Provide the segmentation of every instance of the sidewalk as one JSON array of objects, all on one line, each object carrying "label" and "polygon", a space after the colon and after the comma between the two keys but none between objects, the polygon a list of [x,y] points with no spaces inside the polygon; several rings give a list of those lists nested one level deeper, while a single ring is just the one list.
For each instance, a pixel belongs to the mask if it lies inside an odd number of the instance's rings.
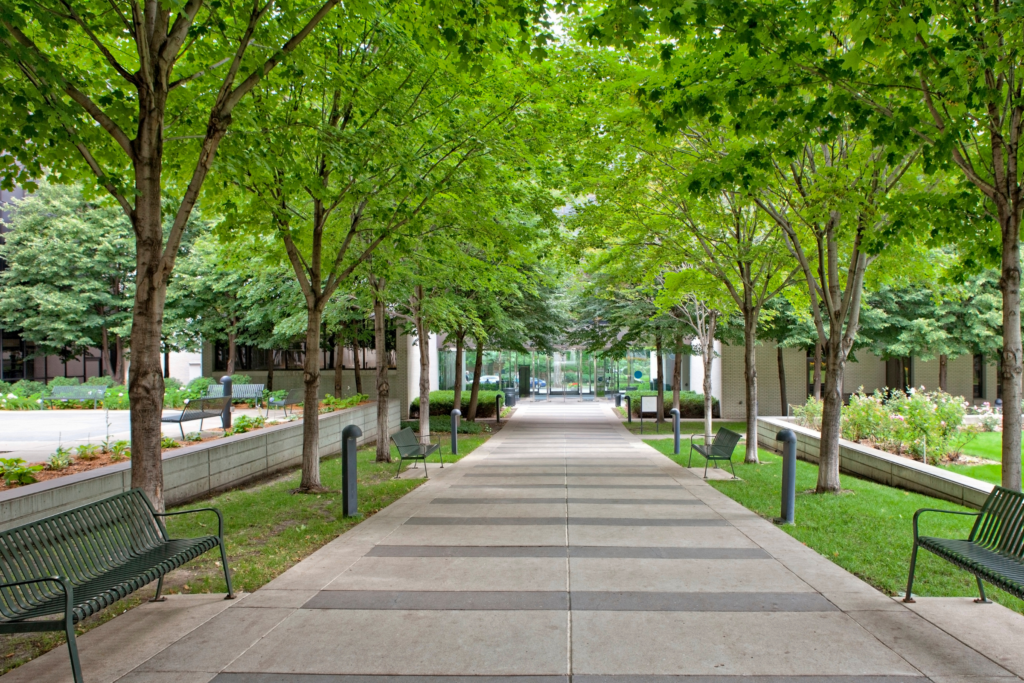
[{"label": "sidewalk", "polygon": [[[172,596],[167,604],[143,606],[87,634],[80,642],[87,683],[368,683],[439,683],[439,678],[477,677],[478,683],[556,683],[574,678],[583,683],[1011,683],[1024,671],[1024,617],[996,605],[976,605],[969,599],[920,599],[911,609],[877,591],[707,485],[624,430],[607,405],[521,404],[506,428],[456,465],[430,469],[430,481],[336,540],[256,592],[230,603],[208,596]],[[0,678],[2,683],[70,681],[65,648],[60,648]],[[165,628],[161,636],[133,635],[141,622]],[[118,651],[116,667],[103,654]]]}]

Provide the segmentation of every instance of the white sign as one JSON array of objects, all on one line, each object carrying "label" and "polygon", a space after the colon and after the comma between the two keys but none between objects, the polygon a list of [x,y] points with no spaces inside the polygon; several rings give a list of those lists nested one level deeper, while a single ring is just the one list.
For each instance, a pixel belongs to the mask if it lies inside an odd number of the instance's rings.
[{"label": "white sign", "polygon": [[641,399],[641,406],[640,413],[657,413],[657,396],[643,396]]}]

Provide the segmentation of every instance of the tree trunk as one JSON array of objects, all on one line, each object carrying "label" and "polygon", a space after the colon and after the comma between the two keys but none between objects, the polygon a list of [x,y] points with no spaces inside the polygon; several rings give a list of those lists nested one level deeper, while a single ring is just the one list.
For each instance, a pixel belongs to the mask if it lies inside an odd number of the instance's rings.
[{"label": "tree trunk", "polygon": [[234,331],[228,332],[228,358],[226,368],[226,374],[230,376],[235,373],[235,369],[237,353],[236,335]]},{"label": "tree trunk", "polygon": [[701,351],[704,371],[703,376],[704,422],[704,426],[705,444],[710,444],[712,440],[713,401],[712,388],[712,367],[714,358],[713,337],[713,333],[708,340],[702,340],[702,347]]},{"label": "tree trunk", "polygon": [[126,368],[124,342],[121,336],[115,336],[115,343],[116,368],[114,373],[115,383],[123,386],[126,382]]},{"label": "tree trunk", "polygon": [[1002,374],[1003,422],[1002,441],[1002,486],[1015,491],[1020,491],[1022,482],[1021,455],[1022,420],[1022,351],[1021,321],[1020,317],[1021,301],[1020,287],[1021,277],[1020,250],[1020,213],[1014,205],[1011,212],[1008,207],[999,209],[1002,234],[1002,268],[1000,282],[1003,301],[1003,342],[1001,370]]},{"label": "tree trunk", "polygon": [[109,333],[105,325],[102,329],[101,348],[101,362],[100,375],[102,376],[106,375],[111,376],[114,374],[110,365]]},{"label": "tree trunk", "polygon": [[674,348],[673,373],[672,380],[672,400],[673,408],[678,411],[680,407],[681,373],[682,367],[682,358],[683,340],[681,335],[677,335],[675,339]]},{"label": "tree trunk", "polygon": [[756,333],[757,313],[748,306],[744,314],[744,363],[746,398],[746,442],[744,464],[755,464],[759,463],[757,451],[757,428],[758,406],[756,355]]},{"label": "tree trunk", "polygon": [[304,385],[302,471],[300,486],[295,492],[308,493],[319,493],[327,490],[322,486],[320,476],[319,430],[320,343],[322,315],[319,307],[307,308],[307,324],[303,375]]},{"label": "tree trunk", "polygon": [[657,335],[655,340],[656,342],[656,357],[657,387],[657,423],[664,423],[664,392],[663,369],[662,340],[661,335]]},{"label": "tree trunk", "polygon": [[378,294],[374,301],[374,319],[376,370],[377,416],[376,462],[391,462],[390,451],[388,416],[389,387],[386,342],[385,307],[380,292],[383,288],[383,277],[378,282]]},{"label": "tree trunk", "polygon": [[945,354],[940,354],[939,359],[939,378],[938,376],[939,389],[944,392],[948,392],[947,386],[948,372],[948,356]]},{"label": "tree trunk", "polygon": [[361,372],[360,345],[357,337],[354,337],[352,342],[353,356],[353,366],[355,385],[356,394],[362,394],[363,390]]},{"label": "tree trunk", "polygon": [[420,408],[419,413],[419,425],[420,443],[424,445],[430,445],[430,408],[429,404],[430,378],[429,333],[422,317],[423,289],[421,285],[417,285],[414,290],[417,301],[415,313],[415,324],[418,340],[420,368],[419,387]]},{"label": "tree trunk", "polygon": [[474,373],[471,391],[470,403],[467,412],[467,421],[475,421],[479,398],[480,376],[482,371],[483,357],[483,349],[481,340],[476,339],[476,355],[474,367]]},{"label": "tree trunk", "polygon": [[822,352],[820,343],[816,343],[815,346],[814,357],[813,380],[813,395],[815,399],[820,400],[821,398],[821,374]]},{"label": "tree trunk", "polygon": [[783,347],[777,345],[777,361],[780,387],[781,413],[784,416],[788,416],[788,406],[787,387],[784,362],[784,356]]},{"label": "tree trunk", "polygon": [[454,395],[453,408],[461,410],[462,387],[464,380],[464,348],[465,332],[456,332],[456,339],[455,376],[454,389]]},{"label": "tree trunk", "polygon": [[159,135],[151,121],[140,122],[139,157],[136,163],[136,213],[133,224],[136,235],[136,290],[132,313],[131,347],[132,355],[128,385],[131,433],[131,487],[142,489],[158,512],[164,511],[161,441],[162,435],[161,424],[164,390],[161,345],[163,316],[166,294],[166,280],[161,271],[163,239],[161,169],[162,163],[156,139]]},{"label": "tree trunk", "polygon": [[816,490],[818,493],[837,492],[841,490],[839,471],[840,464],[839,441],[841,434],[841,413],[843,404],[842,389],[846,355],[841,351],[841,340],[834,337],[825,344],[826,355],[825,382],[823,400],[822,423],[820,437],[819,472]]},{"label": "tree trunk", "polygon": [[274,380],[274,367],[275,363],[274,354],[273,350],[271,350],[267,373],[267,384],[266,389],[271,392],[275,390],[273,388]]},{"label": "tree trunk", "polygon": [[341,398],[343,394],[343,353],[344,347],[339,341],[335,346],[334,373],[334,397]]}]

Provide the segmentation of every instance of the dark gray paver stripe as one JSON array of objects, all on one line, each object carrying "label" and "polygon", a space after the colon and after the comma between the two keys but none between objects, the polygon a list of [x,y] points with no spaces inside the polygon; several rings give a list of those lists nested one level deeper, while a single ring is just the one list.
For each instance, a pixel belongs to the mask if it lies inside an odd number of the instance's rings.
[{"label": "dark gray paver stripe", "polygon": [[547,610],[564,611],[569,609],[569,598],[567,593],[559,591],[401,591],[325,590],[318,593],[304,605],[302,609],[410,610],[454,611],[471,610]]},{"label": "dark gray paver stripe", "polygon": [[567,550],[565,546],[422,546],[400,545],[378,545],[373,547],[367,556],[374,557],[464,557],[469,558],[476,557],[487,558],[491,557],[504,558],[563,558],[567,556]]},{"label": "dark gray paver stripe", "polygon": [[586,473],[582,472],[556,473],[518,473],[514,474],[500,473],[467,473],[462,476],[466,477],[485,477],[490,478],[503,477],[512,477],[516,478],[531,477],[620,477],[661,478],[667,476],[659,470],[650,474],[644,473]]},{"label": "dark gray paver stripe", "polygon": [[617,505],[705,505],[702,501],[695,499],[640,499],[574,498],[570,497],[550,498],[537,497],[533,498],[449,498],[448,497],[431,499],[430,504],[439,504],[504,505],[535,504],[561,504],[565,503],[578,504]]},{"label": "dark gray paver stripe", "polygon": [[771,559],[771,555],[760,548],[653,547],[585,546],[485,546],[424,546],[402,545],[376,545],[366,555],[370,557],[395,557],[532,558],[559,558],[568,557],[582,559],[659,559],[682,560],[754,560]]},{"label": "dark gray paver stripe", "polygon": [[772,559],[772,556],[761,548],[726,548],[704,547],[631,547],[609,546],[569,546],[569,557],[577,559],[655,559],[688,560],[743,560],[748,559],[757,560]]},{"label": "dark gray paver stripe", "polygon": [[569,683],[569,676],[524,676],[452,675],[372,675],[350,674],[275,673],[248,673],[224,672],[215,676],[211,683],[448,683],[452,681],[465,681],[465,683]]},{"label": "dark gray paver stripe", "polygon": [[586,592],[572,591],[571,596],[571,606],[573,611],[664,611],[687,612],[824,612],[839,611],[836,606],[816,592],[796,593],[745,592],[717,593],[688,592],[684,593],[666,592]]},{"label": "dark gray paver stripe", "polygon": [[629,490],[640,489],[664,489],[681,490],[681,484],[657,485],[642,484],[630,485],[604,484],[546,484],[540,483],[532,484],[496,484],[452,484],[449,488],[499,489],[539,489],[556,488],[560,489],[567,488],[572,489],[576,488],[583,489],[625,489]]},{"label": "dark gray paver stripe", "polygon": [[[558,526],[565,525],[567,521],[564,517],[455,517],[413,517],[406,521],[406,525],[447,526]],[[615,526],[638,527],[690,527],[713,526],[731,526],[726,520],[713,518],[707,519],[657,519],[635,518],[577,517],[568,519],[568,524],[575,526]]]},{"label": "dark gray paver stripe", "polygon": [[570,609],[574,611],[687,612],[832,612],[839,609],[818,593],[768,593],[639,592],[485,591],[420,591],[322,590],[303,605],[302,609],[460,611],[565,611]]},{"label": "dark gray paver stripe", "polygon": [[[572,675],[572,683],[929,683],[930,679],[920,676],[822,675],[652,675]],[[214,678],[214,683],[218,683]]]}]

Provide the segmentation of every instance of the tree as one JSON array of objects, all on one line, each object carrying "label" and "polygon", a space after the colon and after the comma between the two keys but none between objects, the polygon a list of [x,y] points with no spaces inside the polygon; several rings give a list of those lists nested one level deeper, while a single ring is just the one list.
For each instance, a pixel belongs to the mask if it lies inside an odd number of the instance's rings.
[{"label": "tree", "polygon": [[[128,332],[134,273],[134,259],[130,225],[117,208],[85,200],[81,187],[42,184],[34,195],[16,203],[0,254],[7,267],[0,274],[0,313],[7,329],[20,329],[23,339],[34,343],[39,355],[55,354],[68,359],[95,347],[101,349],[101,373],[111,375],[121,384],[124,380],[124,338]],[[111,361],[111,336],[116,350],[115,361]]]},{"label": "tree", "polygon": [[712,437],[712,420],[713,406],[712,383],[712,365],[715,357],[714,344],[718,318],[721,313],[694,294],[690,293],[683,295],[682,300],[672,306],[671,310],[674,317],[685,322],[694,332],[694,346],[698,346],[703,364],[703,379],[702,388],[704,403],[704,430],[705,444],[710,444]]}]

